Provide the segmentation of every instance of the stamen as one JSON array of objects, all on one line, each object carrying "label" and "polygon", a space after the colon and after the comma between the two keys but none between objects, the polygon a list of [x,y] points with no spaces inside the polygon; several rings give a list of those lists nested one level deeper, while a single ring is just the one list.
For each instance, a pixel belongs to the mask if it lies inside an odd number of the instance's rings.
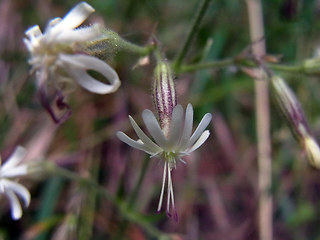
[{"label": "stamen", "polygon": [[167,193],[171,195],[171,198],[172,208],[175,209],[174,199],[173,188],[171,176],[171,170],[169,170],[169,174],[168,179],[169,179],[168,181],[170,184],[170,191],[171,192]]},{"label": "stamen", "polygon": [[167,196],[167,214],[170,218],[171,217],[170,210],[170,195],[171,197],[170,190],[171,176],[170,171],[171,167],[169,166],[168,166],[168,181]]},{"label": "stamen", "polygon": [[183,163],[184,164],[186,164],[186,160],[185,162],[182,158],[179,157],[179,161]]},{"label": "stamen", "polygon": [[174,219],[177,223],[179,221],[178,214],[175,208],[174,211]]},{"label": "stamen", "polygon": [[164,188],[166,180],[166,174],[167,162],[165,162],[163,176],[163,180],[161,192],[160,198],[158,206],[157,212],[160,212],[162,204],[164,191]]}]

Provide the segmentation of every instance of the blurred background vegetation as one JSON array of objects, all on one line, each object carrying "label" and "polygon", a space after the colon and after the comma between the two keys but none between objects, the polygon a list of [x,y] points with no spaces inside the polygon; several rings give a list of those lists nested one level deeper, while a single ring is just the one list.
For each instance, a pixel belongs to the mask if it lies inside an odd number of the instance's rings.
[{"label": "blurred background vegetation", "polygon": [[[63,16],[79,1],[44,0],[0,0],[0,135],[1,155],[4,160],[16,145],[25,145],[29,153],[27,160],[44,159],[75,172],[82,176],[94,179],[121,200],[127,201],[132,194],[144,161],[148,161],[148,156],[121,143],[115,136],[116,131],[121,130],[135,137],[128,121],[129,114],[139,121],[142,111],[147,108],[152,109],[151,87],[154,64],[132,69],[138,60],[137,56],[120,53],[110,57],[108,61],[117,71],[123,84],[116,93],[108,95],[95,95],[78,87],[67,99],[73,111],[71,119],[57,126],[40,105],[34,82],[34,76],[29,75],[28,54],[23,44],[24,32],[27,28],[38,24],[43,30],[50,19]],[[145,215],[144,220],[163,233],[173,233],[174,239],[257,239],[257,159],[254,102],[254,81],[235,66],[229,66],[219,70],[205,70],[178,75],[176,81],[179,103],[185,107],[190,101],[195,109],[195,121],[199,122],[204,113],[211,112],[214,117],[210,128],[212,135],[199,151],[185,158],[187,165],[179,165],[173,173],[175,197],[179,215],[178,223],[156,212],[161,183],[162,165],[158,159],[151,159],[134,207],[135,212]],[[154,239],[144,227],[134,222],[125,223],[113,203],[96,194],[89,188],[57,176],[34,176],[26,182],[32,194],[32,202],[20,221],[12,221],[6,198],[1,199],[0,218],[0,239],[117,239]],[[289,240],[293,239],[320,240],[320,173],[308,164],[305,153],[294,139],[284,121],[271,102],[272,152],[273,186],[271,190],[274,202],[274,239]],[[192,0],[87,0],[97,10],[86,23],[99,22],[118,33],[129,41],[142,45],[146,44],[153,33],[159,40],[169,60],[173,59],[180,49],[200,1]],[[263,0],[267,53],[282,56],[281,61],[288,64],[298,64],[304,59],[312,57],[320,46],[320,0]],[[197,61],[202,57],[206,60],[222,59],[236,56],[250,45],[247,8],[244,0],[212,0],[199,31],[185,60],[190,63]],[[281,74],[296,93],[305,111],[316,138],[320,140],[320,91],[319,75]],[[210,46],[204,56],[205,46]],[[213,45],[207,44],[212,39]]]}]

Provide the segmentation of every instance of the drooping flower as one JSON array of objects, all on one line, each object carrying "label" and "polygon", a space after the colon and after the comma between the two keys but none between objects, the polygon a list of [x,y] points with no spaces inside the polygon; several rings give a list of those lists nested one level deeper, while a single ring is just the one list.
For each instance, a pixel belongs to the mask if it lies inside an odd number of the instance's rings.
[{"label": "drooping flower", "polygon": [[9,158],[0,168],[0,194],[4,194],[9,200],[11,207],[11,215],[14,220],[20,219],[22,215],[22,209],[17,196],[21,197],[24,202],[25,207],[28,207],[30,202],[31,197],[29,191],[22,185],[10,179],[26,175],[27,173],[27,165],[19,165],[19,164],[26,154],[26,150],[22,147],[18,146]]},{"label": "drooping flower", "polygon": [[144,133],[131,116],[129,116],[131,124],[139,138],[137,141],[132,139],[122,132],[117,132],[117,137],[122,141],[134,148],[141,150],[151,155],[151,157],[156,157],[164,160],[163,180],[158,209],[160,212],[162,204],[166,180],[167,178],[167,204],[166,211],[168,216],[171,216],[171,211],[170,206],[172,206],[174,217],[177,221],[178,216],[175,207],[172,181],[171,174],[172,169],[177,167],[176,166],[177,161],[186,162],[181,157],[188,155],[197,149],[206,141],[210,134],[209,130],[205,130],[211,120],[212,116],[210,113],[205,114],[196,130],[192,135],[193,121],[193,109],[191,104],[188,104],[185,114],[184,115],[182,105],[176,105],[173,109],[171,116],[168,122],[169,126],[161,128],[158,121],[154,115],[150,110],[144,110],[142,116],[145,125],[153,140],[152,140]]},{"label": "drooping flower", "polygon": [[[49,82],[59,91],[63,83],[71,83],[73,79],[81,86],[89,91],[100,94],[105,94],[115,92],[120,85],[120,81],[116,72],[105,62],[97,58],[80,51],[77,47],[83,43],[98,39],[102,34],[102,28],[97,24],[87,27],[78,28],[94,10],[90,5],[85,2],[81,2],[72,9],[63,19],[59,18],[52,19],[48,24],[43,34],[38,25],[29,28],[25,33],[28,38],[23,39],[31,56],[29,62],[32,66],[32,70],[36,75],[38,88]],[[108,80],[110,84],[104,83],[92,77],[88,72],[90,70],[98,72]]]}]

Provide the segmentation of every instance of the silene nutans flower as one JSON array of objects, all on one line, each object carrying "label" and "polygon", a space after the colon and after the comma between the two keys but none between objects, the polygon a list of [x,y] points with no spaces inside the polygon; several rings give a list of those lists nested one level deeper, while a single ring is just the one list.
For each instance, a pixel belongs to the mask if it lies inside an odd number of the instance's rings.
[{"label": "silene nutans flower", "polygon": [[17,220],[21,218],[22,214],[22,209],[17,196],[21,197],[24,203],[25,207],[28,207],[31,199],[30,192],[24,186],[17,182],[11,179],[20,177],[25,175],[28,173],[28,169],[27,165],[23,164],[20,165],[20,163],[26,155],[26,151],[22,146],[18,146],[14,151],[10,157],[0,166],[0,194],[6,196],[10,202],[12,219]]},{"label": "silene nutans flower", "polygon": [[[61,86],[66,83],[72,83],[75,81],[88,91],[100,94],[105,94],[114,92],[120,87],[120,81],[116,72],[105,62],[97,58],[79,50],[79,45],[89,42],[97,40],[102,36],[103,28],[97,24],[78,28],[87,18],[89,15],[95,11],[87,2],[82,2],[77,5],[62,19],[57,17],[51,20],[43,33],[38,25],[29,28],[25,33],[27,37],[24,42],[30,54],[29,62],[32,66],[32,72],[35,72],[38,87],[40,88],[49,83],[57,89],[61,91]],[[91,76],[88,72],[90,70],[95,71],[99,73],[108,80],[110,84],[104,83]]]},{"label": "silene nutans flower", "polygon": [[178,220],[177,212],[175,208],[173,188],[171,173],[172,169],[176,167],[177,160],[185,163],[182,157],[188,155],[202,145],[210,135],[209,130],[205,130],[211,120],[212,116],[209,112],[205,115],[192,135],[193,121],[193,108],[191,104],[188,104],[185,114],[181,105],[177,105],[175,88],[171,71],[168,62],[160,61],[155,69],[154,86],[154,99],[158,114],[159,121],[151,111],[147,109],[143,111],[142,116],[145,125],[153,140],[146,135],[130,115],[129,118],[132,126],[139,138],[138,140],[133,140],[124,133],[119,131],[117,134],[118,138],[132,147],[143,151],[151,155],[151,157],[156,157],[164,161],[163,176],[162,187],[157,211],[160,212],[162,205],[166,181],[167,183],[167,195],[166,212],[169,217],[173,214],[174,220]]},{"label": "silene nutans flower", "polygon": [[271,78],[271,84],[273,92],[276,102],[287,121],[289,126],[292,131],[294,135],[303,146],[306,150],[308,159],[311,165],[317,168],[320,168],[320,149],[318,144],[311,133],[310,128],[308,122],[301,105],[295,94],[281,77],[274,74]]}]

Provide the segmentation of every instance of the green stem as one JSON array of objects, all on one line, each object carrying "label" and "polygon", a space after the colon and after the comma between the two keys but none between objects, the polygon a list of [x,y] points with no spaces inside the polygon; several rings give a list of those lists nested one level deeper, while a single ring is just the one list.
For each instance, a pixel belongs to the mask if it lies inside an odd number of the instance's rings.
[{"label": "green stem", "polygon": [[113,197],[113,195],[107,191],[107,190],[100,186],[94,181],[88,178],[81,177],[81,176],[71,171],[58,167],[51,163],[44,163],[45,164],[44,166],[47,171],[51,174],[54,175],[58,175],[66,178],[70,180],[78,182],[81,185],[95,189],[98,193],[107,199],[111,202],[119,206],[122,204],[120,201]]},{"label": "green stem", "polygon": [[[84,193],[83,196],[83,200],[81,203],[80,219],[78,221],[78,238],[79,240],[83,240],[92,239],[92,235],[94,219],[94,215],[96,206],[97,193],[90,187],[86,187],[88,188],[83,188]],[[90,166],[88,166],[91,170],[90,178],[95,182],[98,180],[98,176],[99,166],[98,159],[95,158],[91,156],[88,160],[91,159],[88,162]]]},{"label": "green stem", "polygon": [[270,63],[266,65],[268,66],[268,67],[274,70],[287,72],[300,73],[305,73],[305,67],[302,65],[298,65],[292,66],[288,65],[272,64]]},{"label": "green stem", "polygon": [[142,46],[137,45],[123,39],[121,39],[121,45],[122,49],[129,51],[133,53],[135,53],[141,56],[145,56],[151,53],[154,49],[154,47],[152,45]]},{"label": "green stem", "polygon": [[184,43],[182,48],[178,54],[176,60],[174,61],[173,68],[175,72],[179,72],[179,69],[184,58],[193,39],[198,30],[200,24],[208,7],[210,0],[203,0],[201,4],[196,13],[195,17],[193,21],[192,26]]},{"label": "green stem", "polygon": [[94,181],[88,178],[81,177],[75,173],[65,169],[56,166],[50,162],[44,162],[41,169],[50,174],[54,175],[54,176],[58,175],[66,178],[70,180],[75,181],[91,189],[100,195],[104,197],[115,205],[121,215],[122,216],[129,221],[131,221],[139,225],[149,234],[154,237],[158,239],[172,239],[168,234],[162,232],[153,226],[149,224],[145,218],[141,215],[131,210],[129,210],[127,204],[120,200],[116,198],[109,192],[105,188],[100,186]]},{"label": "green stem", "polygon": [[[129,211],[133,209],[137,199],[139,191],[140,191],[142,183],[148,168],[150,162],[150,158],[148,157],[146,157],[143,163],[141,172],[140,173],[139,178],[133,191],[128,201],[127,207]],[[116,235],[115,239],[123,239],[124,236],[127,228],[129,224],[129,222],[128,220],[124,220],[121,224]]]},{"label": "green stem", "polygon": [[143,179],[144,179],[148,168],[150,163],[150,158],[148,157],[147,156],[144,160],[138,181],[135,187],[133,192],[128,201],[128,209],[133,209],[134,206],[136,202],[138,195],[139,192],[142,185]]},{"label": "green stem", "polygon": [[195,64],[182,65],[176,73],[193,72],[198,70],[214,68],[221,68],[226,67],[235,63],[235,60],[231,58],[229,59],[219,60],[215,61],[203,62]]},{"label": "green stem", "polygon": [[[240,67],[258,67],[258,64],[254,62],[249,59],[244,59],[240,61],[239,59],[233,58],[229,58],[225,59],[219,60],[214,61],[202,62],[194,64],[190,64],[182,65],[181,66],[177,73],[194,72],[200,70],[206,69],[221,68],[227,67],[234,64]],[[307,71],[307,70],[303,64],[299,65],[284,65],[271,63],[267,63],[266,66],[273,70],[292,73],[299,73],[310,74],[311,70]]]}]

